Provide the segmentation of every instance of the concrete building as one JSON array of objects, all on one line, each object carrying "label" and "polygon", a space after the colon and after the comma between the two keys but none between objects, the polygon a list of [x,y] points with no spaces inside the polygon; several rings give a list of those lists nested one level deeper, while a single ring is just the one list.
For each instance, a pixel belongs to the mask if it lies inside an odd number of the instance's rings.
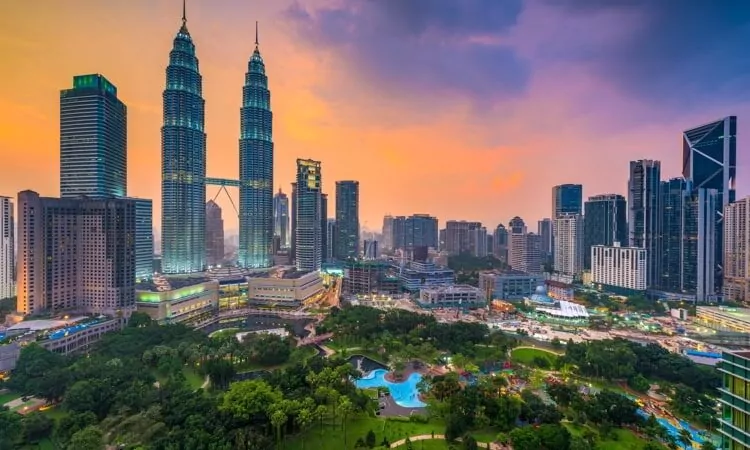
[{"label": "concrete building", "polygon": [[470,246],[473,256],[478,257],[486,257],[488,252],[488,237],[487,230],[485,227],[473,228],[469,233]]},{"label": "concrete building", "polygon": [[552,189],[552,220],[562,214],[583,214],[583,187],[579,184],[564,184],[562,185],[554,186]]},{"label": "concrete building", "polygon": [[326,220],[325,237],[326,235],[325,243],[324,254],[323,261],[332,261],[335,259],[335,255],[337,232],[337,224],[336,219],[330,218]]},{"label": "concrete building", "polygon": [[153,282],[144,282],[136,285],[136,302],[137,310],[147,314],[155,321],[161,324],[177,323],[199,321],[211,316],[217,311],[219,303],[219,282],[205,278],[174,278],[156,277]]},{"label": "concrete building", "polygon": [[629,294],[646,291],[647,285],[647,250],[642,248],[622,247],[616,242],[614,246],[597,245],[592,247],[592,280],[594,284],[607,291],[622,294]]},{"label": "concrete building", "polygon": [[583,247],[584,225],[583,218],[580,214],[568,213],[562,213],[555,218],[554,227],[554,270],[559,273],[570,275],[577,276],[583,271]]},{"label": "concrete building", "polygon": [[474,308],[486,305],[486,299],[481,290],[475,287],[467,285],[453,285],[451,286],[425,287],[420,289],[419,296],[416,301],[420,306],[428,308]]},{"label": "concrete building", "polygon": [[750,380],[750,352],[743,351],[723,352],[721,362],[717,367],[719,371],[723,376],[722,386],[719,390],[721,394],[719,398],[721,405],[721,413],[719,419],[720,425],[719,429],[722,439],[721,448],[729,450],[744,450],[750,448],[750,429],[748,425],[750,421],[750,403],[747,399],[748,393],[748,380]]},{"label": "concrete building", "polygon": [[695,320],[697,324],[713,330],[723,332],[746,333],[750,333],[750,308],[741,308],[697,306]]},{"label": "concrete building", "polygon": [[67,310],[103,314],[128,314],[135,307],[135,256],[136,206],[134,201],[129,199],[62,199],[41,197],[34,191],[23,191],[18,194],[18,256],[17,260],[18,298],[17,310],[25,314],[35,314],[45,311],[58,311]]},{"label": "concrete building", "polygon": [[291,246],[289,221],[290,219],[290,208],[289,199],[287,195],[281,191],[280,187],[278,193],[273,198],[274,224],[274,235],[279,236],[281,245],[281,248],[287,249]]},{"label": "concrete building", "polygon": [[498,259],[503,262],[507,264],[509,263],[508,256],[509,241],[508,236],[508,232],[503,224],[498,224],[493,234],[493,255]]},{"label": "concrete building", "polygon": [[722,289],[725,300],[740,302],[750,301],[750,255],[748,247],[750,243],[750,196],[724,206],[723,242],[724,248],[724,276]]},{"label": "concrete building", "polygon": [[12,198],[0,196],[0,299],[10,298],[16,295],[15,282],[15,236],[14,206]]},{"label": "concrete building", "polygon": [[323,290],[323,281],[318,271],[309,271],[287,270],[285,271],[265,273],[249,276],[247,280],[248,286],[248,302],[258,304],[269,304],[282,307],[294,307],[299,306],[306,300]]},{"label": "concrete building", "polygon": [[540,237],[541,246],[540,249],[542,258],[545,263],[553,261],[554,247],[554,219],[546,218],[538,221],[537,233]]},{"label": "concrete building", "polygon": [[336,247],[336,259],[343,260],[359,257],[360,234],[359,211],[359,181],[336,181],[336,209],[335,209],[337,228]]},{"label": "concrete building", "polygon": [[412,261],[405,267],[401,269],[398,275],[403,289],[409,292],[417,292],[423,287],[446,286],[454,284],[455,274],[453,270],[443,267],[439,267],[432,263]]},{"label": "concrete building", "polygon": [[451,220],[446,222],[446,251],[451,254],[469,253],[474,254],[476,251],[476,239],[472,240],[472,234],[475,238],[477,236],[471,232],[482,227],[482,223],[478,222],[461,221]]},{"label": "concrete building", "polygon": [[390,264],[384,261],[374,260],[351,260],[346,262],[344,269],[342,292],[348,295],[389,294],[397,293],[400,289],[400,282],[397,275],[398,271]]},{"label": "concrete building", "polygon": [[627,201],[629,234],[629,247],[645,248],[648,259],[647,268],[647,283],[649,287],[657,285],[659,281],[662,255],[660,249],[660,238],[662,231],[660,216],[661,194],[660,161],[648,160],[630,161],[630,169],[628,183],[628,197]]},{"label": "concrete building", "polygon": [[222,210],[220,206],[211,199],[206,205],[206,237],[205,241],[206,253],[206,260],[209,267],[217,266],[223,264],[225,252],[224,233],[224,222],[222,216]]},{"label": "concrete building", "polygon": [[389,251],[394,248],[393,239],[393,229],[394,217],[389,215],[385,215],[383,221],[382,231],[383,239],[383,248]]},{"label": "concrete building", "polygon": [[135,204],[135,217],[136,221],[135,238],[135,273],[136,281],[145,280],[150,280],[153,276],[154,245],[153,224],[153,205],[151,199],[130,198]]},{"label": "concrete building", "polygon": [[533,275],[518,271],[488,271],[480,273],[479,282],[479,288],[488,300],[520,301],[534,293],[536,288],[543,279],[540,275]]},{"label": "concrete building", "polygon": [[297,177],[295,199],[295,210],[294,215],[296,239],[295,244],[295,258],[297,270],[303,271],[320,270],[322,264],[323,234],[322,225],[324,218],[322,214],[322,185],[321,162],[312,160],[297,159]]},{"label": "concrete building", "polygon": [[627,207],[625,197],[617,194],[605,194],[589,197],[584,206],[585,213],[584,218],[584,234],[583,255],[584,261],[583,270],[591,270],[591,247],[595,245],[612,246],[616,241],[626,245],[628,241],[627,216]]}]

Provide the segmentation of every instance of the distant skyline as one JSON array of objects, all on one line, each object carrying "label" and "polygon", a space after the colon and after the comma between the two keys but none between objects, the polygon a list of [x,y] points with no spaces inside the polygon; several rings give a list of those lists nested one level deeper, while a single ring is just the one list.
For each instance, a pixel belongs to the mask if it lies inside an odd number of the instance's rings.
[{"label": "distant skyline", "polygon": [[[253,53],[257,19],[274,112],[274,187],[290,195],[297,158],[321,160],[328,203],[334,205],[336,180],[359,180],[361,228],[378,231],[384,215],[432,214],[443,224],[448,220],[480,221],[490,229],[519,215],[528,225],[549,216],[552,185],[582,183],[584,197],[609,193],[626,195],[629,160],[660,159],[663,180],[681,175],[682,131],[730,115],[738,115],[738,200],[750,193],[750,161],[745,156],[745,136],[750,136],[750,56],[743,47],[750,37],[750,7],[744,2],[728,0],[708,4],[699,0],[606,2],[590,0],[410,0],[223,1],[220,9],[207,0],[187,0],[187,16],[201,66],[206,112],[208,176],[238,179],[241,92],[248,59]],[[154,199],[154,225],[161,226],[160,136],[164,71],[183,9],[180,0],[133,0],[122,2],[40,0],[36,2],[6,2],[0,6],[0,49],[6,66],[0,77],[0,194],[15,198],[19,190],[32,189],[44,196],[59,196],[59,94],[75,75],[100,73],[118,87],[118,96],[128,107],[128,195]],[[236,233],[238,221],[231,204],[223,193],[216,198],[223,210],[228,235]],[[216,197],[219,187],[208,186],[206,200]],[[240,193],[229,188],[236,205]]]}]

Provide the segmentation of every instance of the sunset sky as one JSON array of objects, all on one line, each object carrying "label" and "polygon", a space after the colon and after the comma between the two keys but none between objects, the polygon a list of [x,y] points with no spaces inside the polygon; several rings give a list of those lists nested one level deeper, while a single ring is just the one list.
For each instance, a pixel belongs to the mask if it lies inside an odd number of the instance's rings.
[{"label": "sunset sky", "polygon": [[[297,157],[320,159],[332,216],[336,180],[360,180],[361,226],[379,231],[383,214],[431,213],[443,221],[453,219],[480,220],[490,229],[519,214],[535,232],[537,219],[549,216],[552,185],[582,182],[585,196],[611,192],[625,194],[629,159],[661,159],[663,179],[679,175],[682,130],[729,115],[738,115],[738,198],[750,194],[750,160],[745,154],[745,136],[750,136],[750,4],[741,0],[187,0],[188,27],[197,47],[204,87],[209,177],[238,178],[239,115],[242,83],[253,46],[255,21],[260,21],[260,46],[269,78],[274,116],[275,166],[274,184],[289,194]],[[49,196],[59,196],[59,90],[71,87],[74,74],[101,73],[114,83],[128,108],[128,145],[129,195],[154,199],[154,227],[160,228],[160,133],[165,72],[172,41],[180,26],[181,0],[7,0],[0,2],[0,195],[16,196],[19,190],[32,189]],[[237,229],[237,219],[224,193],[219,196],[228,230]],[[219,188],[210,186],[206,198],[214,198]]]}]

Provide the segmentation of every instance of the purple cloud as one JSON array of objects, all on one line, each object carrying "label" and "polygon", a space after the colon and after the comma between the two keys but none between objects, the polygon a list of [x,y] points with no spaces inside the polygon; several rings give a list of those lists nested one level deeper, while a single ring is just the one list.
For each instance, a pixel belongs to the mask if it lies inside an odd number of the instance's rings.
[{"label": "purple cloud", "polygon": [[524,91],[529,75],[528,66],[504,40],[520,15],[522,0],[407,0],[349,0],[336,7],[307,9],[295,2],[284,14],[306,41],[314,45],[332,49],[361,75],[374,84],[385,83],[385,87],[398,95],[415,92],[437,95],[449,92],[467,96],[484,103],[515,96]]}]

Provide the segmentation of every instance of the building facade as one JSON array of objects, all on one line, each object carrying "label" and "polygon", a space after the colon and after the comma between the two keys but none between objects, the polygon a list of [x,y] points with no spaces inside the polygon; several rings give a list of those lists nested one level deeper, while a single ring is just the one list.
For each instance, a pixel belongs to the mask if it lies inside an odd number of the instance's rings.
[{"label": "building facade", "polygon": [[60,91],[60,197],[65,198],[73,198],[84,195],[90,197],[125,197],[127,190],[127,111],[125,104],[117,97],[117,88],[103,76],[98,74],[74,76],[72,88]]},{"label": "building facade", "polygon": [[219,282],[214,280],[197,279],[182,281],[174,286],[157,285],[153,283],[142,283],[137,286],[136,295],[136,305],[138,312],[146,313],[155,321],[161,324],[179,323],[203,320],[211,316],[217,311],[219,303]]},{"label": "building facade", "polygon": [[474,308],[486,305],[486,299],[481,290],[475,287],[467,285],[451,285],[453,286],[425,287],[421,289],[417,298],[417,303],[421,306],[427,308]]},{"label": "building facade", "polygon": [[336,258],[340,260],[345,260],[351,258],[357,258],[359,255],[360,226],[359,221],[359,181],[336,181],[336,208],[335,212],[336,216],[337,231],[336,248]]},{"label": "building facade", "polygon": [[591,248],[595,245],[613,246],[616,241],[623,245],[627,245],[628,240],[627,217],[627,206],[625,198],[621,195],[615,194],[604,194],[590,197],[584,205],[585,210],[583,256],[583,268],[587,270],[591,269]]},{"label": "building facade", "polygon": [[750,300],[750,255],[747,250],[750,243],[750,196],[725,206],[723,215],[724,221],[723,230],[724,236],[723,240],[724,250],[723,262],[724,276],[722,290],[724,299],[735,302],[745,302]]},{"label": "building facade", "polygon": [[583,189],[581,184],[564,184],[562,185],[554,186],[552,189],[552,220],[554,220],[558,215],[567,213],[574,214],[583,214]]},{"label": "building facade", "polygon": [[642,248],[628,247],[621,247],[618,242],[611,246],[599,245],[592,246],[592,266],[591,271],[593,283],[608,291],[620,294],[629,294],[646,291],[647,285],[647,250]]},{"label": "building facade", "polygon": [[162,212],[161,223],[162,271],[169,274],[199,272],[204,270],[206,254],[205,250],[206,156],[206,136],[204,127],[205,103],[202,94],[202,78],[199,72],[199,65],[194,44],[186,25],[186,18],[183,10],[182,25],[174,40],[166,72],[166,87],[163,94],[162,161]]},{"label": "building facade", "polygon": [[291,244],[290,239],[289,221],[290,219],[290,208],[288,196],[282,192],[281,187],[273,199],[274,221],[274,234],[280,238],[281,246],[283,248],[289,248]]},{"label": "building facade", "polygon": [[295,211],[294,215],[296,224],[295,260],[297,269],[303,271],[320,270],[322,263],[322,233],[322,185],[321,162],[312,160],[297,159],[297,175],[295,199]]},{"label": "building facade", "polygon": [[242,94],[242,106],[240,110],[240,138],[239,142],[240,164],[240,193],[239,208],[240,212],[238,262],[240,267],[253,268],[264,268],[273,266],[272,240],[274,235],[273,180],[274,146],[272,138],[273,115],[271,111],[271,98],[264,62],[259,51],[257,21],[256,30],[255,48],[248,64]]},{"label": "building facade", "polygon": [[412,293],[417,292],[423,287],[442,286],[448,286],[454,284],[455,276],[454,271],[448,268],[436,266],[434,263],[411,261],[407,266],[400,269],[398,275],[401,285],[404,290]]},{"label": "building facade", "polygon": [[493,272],[480,272],[479,283],[479,288],[489,300],[520,301],[534,293],[536,288],[543,279],[541,276],[529,274],[517,271]]},{"label": "building facade", "polygon": [[23,191],[18,194],[18,212],[17,309],[24,314],[67,310],[102,314],[129,313],[135,305],[135,280],[136,258],[135,252],[136,206],[134,201],[127,199],[67,199],[45,198],[32,191]]},{"label": "building facade", "polygon": [[307,299],[320,292],[323,288],[323,281],[318,271],[300,271],[293,270],[284,272],[277,276],[270,276],[266,274],[248,277],[248,301],[252,303],[272,304],[278,306],[299,306]]},{"label": "building facade", "polygon": [[498,259],[503,262],[507,264],[509,263],[508,254],[509,241],[508,236],[508,232],[503,224],[498,224],[493,234],[493,255]]},{"label": "building facade", "polygon": [[152,279],[154,271],[154,247],[153,224],[153,203],[151,199],[130,198],[135,204],[135,216],[136,220],[135,241],[135,253],[136,263],[135,273],[136,281]]},{"label": "building facade", "polygon": [[553,261],[554,247],[554,234],[553,230],[554,226],[554,222],[551,218],[546,218],[538,221],[537,233],[540,237],[541,245],[540,251],[544,262],[548,262]]},{"label": "building facade", "polygon": [[730,450],[744,450],[750,448],[750,401],[748,397],[750,389],[750,352],[741,351],[739,352],[724,352],[718,368],[723,378],[722,386],[719,390],[720,394],[719,401],[721,405],[721,415],[719,419],[720,426],[719,431],[722,437],[722,443],[720,448]]},{"label": "building facade", "polygon": [[554,227],[554,270],[559,273],[575,276],[580,275],[583,268],[583,253],[584,219],[580,214],[568,213],[562,213],[555,218]]},{"label": "building facade", "polygon": [[206,260],[209,267],[220,265],[223,262],[225,253],[224,236],[224,224],[222,216],[222,210],[220,206],[211,199],[206,205],[206,236],[205,240],[206,254]]},{"label": "building facade", "polygon": [[451,220],[446,222],[446,251],[451,254],[469,253],[474,254],[476,251],[476,241],[471,239],[472,231],[483,227],[480,222],[461,221]]},{"label": "building facade", "polygon": [[652,160],[630,161],[630,167],[628,185],[628,198],[627,203],[628,209],[629,247],[646,248],[648,261],[647,268],[647,282],[650,287],[658,283],[661,264],[660,243],[661,226],[660,221],[661,202],[660,189],[660,162]]},{"label": "building facade", "polygon": [[12,198],[0,196],[0,299],[10,298],[16,295],[15,282],[15,273],[16,269],[15,260],[15,233],[14,204]]}]

